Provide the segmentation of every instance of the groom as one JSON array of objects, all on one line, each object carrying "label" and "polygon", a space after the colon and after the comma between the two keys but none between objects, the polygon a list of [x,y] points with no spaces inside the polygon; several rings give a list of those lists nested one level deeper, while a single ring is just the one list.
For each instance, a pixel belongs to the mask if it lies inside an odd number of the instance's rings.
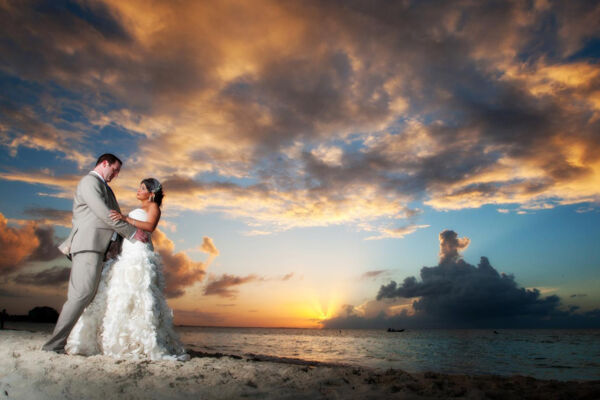
[{"label": "groom", "polygon": [[115,257],[120,252],[122,237],[147,242],[148,238],[146,233],[123,221],[113,221],[109,216],[110,209],[120,211],[119,205],[108,183],[118,176],[123,162],[111,154],[104,154],[98,158],[95,169],[79,181],[74,198],[72,228],[68,237],[58,248],[73,261],[68,290],[68,299],[64,304],[51,338],[43,345],[42,350],[64,353],[64,348],[69,334],[85,308],[94,299],[100,279],[103,261]]}]

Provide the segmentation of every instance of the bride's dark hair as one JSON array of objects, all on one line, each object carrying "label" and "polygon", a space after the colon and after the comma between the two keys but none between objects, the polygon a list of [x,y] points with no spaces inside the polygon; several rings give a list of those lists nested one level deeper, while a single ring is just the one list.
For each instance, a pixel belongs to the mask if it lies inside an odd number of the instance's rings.
[{"label": "bride's dark hair", "polygon": [[151,201],[154,201],[160,207],[162,203],[162,200],[164,196],[164,192],[163,191],[162,186],[158,180],[153,178],[146,178],[140,182],[145,185],[148,191],[153,194]]}]

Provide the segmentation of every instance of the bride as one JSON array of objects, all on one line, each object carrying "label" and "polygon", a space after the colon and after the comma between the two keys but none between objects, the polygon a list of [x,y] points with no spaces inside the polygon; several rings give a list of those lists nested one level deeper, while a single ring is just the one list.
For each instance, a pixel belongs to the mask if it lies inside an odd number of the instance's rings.
[{"label": "bride", "polygon": [[[132,242],[124,240],[122,252],[118,259],[107,261],[104,265],[101,278],[95,298],[85,310],[69,335],[65,349],[67,353],[84,355],[103,354],[118,358],[164,360],[188,360],[189,358],[173,328],[173,316],[163,294],[165,283],[160,256],[154,251],[152,243]],[[164,194],[160,183],[154,177],[142,180],[136,196],[142,205],[125,216],[116,211],[111,210],[111,218],[116,221],[124,220],[138,228],[148,232],[153,232],[159,221],[161,214],[160,207]]]}]

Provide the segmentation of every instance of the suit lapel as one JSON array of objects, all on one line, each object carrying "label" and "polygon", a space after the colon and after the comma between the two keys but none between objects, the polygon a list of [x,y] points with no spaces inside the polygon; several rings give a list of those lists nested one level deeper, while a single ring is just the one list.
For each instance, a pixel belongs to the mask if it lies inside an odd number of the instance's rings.
[{"label": "suit lapel", "polygon": [[108,184],[104,181],[97,175],[94,173],[90,172],[90,174],[100,181],[105,189],[105,193],[107,201],[107,206],[112,209],[115,209],[120,212],[120,209],[114,193]]}]

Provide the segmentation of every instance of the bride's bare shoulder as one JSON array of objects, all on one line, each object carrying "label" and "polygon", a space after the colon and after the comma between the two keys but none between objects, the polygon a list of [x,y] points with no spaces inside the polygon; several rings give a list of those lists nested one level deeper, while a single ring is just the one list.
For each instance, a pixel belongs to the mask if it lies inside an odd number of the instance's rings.
[{"label": "bride's bare shoulder", "polygon": [[160,208],[157,203],[151,202],[148,204],[147,211],[148,213],[160,216],[161,212]]}]

